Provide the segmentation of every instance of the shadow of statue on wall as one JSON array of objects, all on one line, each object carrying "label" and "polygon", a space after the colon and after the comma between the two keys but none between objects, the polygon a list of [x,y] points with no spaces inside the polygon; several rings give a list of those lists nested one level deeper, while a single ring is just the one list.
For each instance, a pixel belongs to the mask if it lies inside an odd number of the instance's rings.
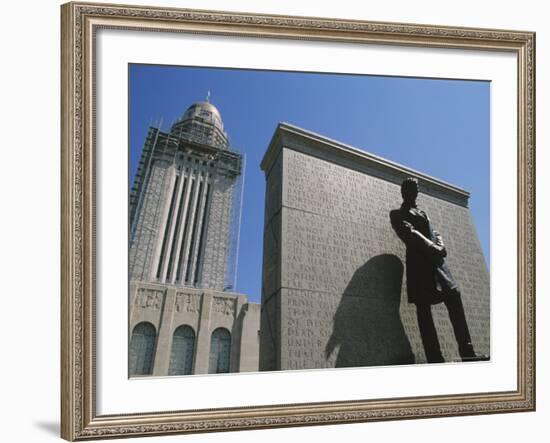
[{"label": "shadow of statue on wall", "polygon": [[333,331],[325,349],[325,356],[327,360],[338,347],[335,367],[350,367],[388,365],[413,364],[415,361],[409,340],[405,332],[400,316],[401,291],[404,265],[396,255],[382,254],[372,258],[356,270],[344,292],[334,317]]}]

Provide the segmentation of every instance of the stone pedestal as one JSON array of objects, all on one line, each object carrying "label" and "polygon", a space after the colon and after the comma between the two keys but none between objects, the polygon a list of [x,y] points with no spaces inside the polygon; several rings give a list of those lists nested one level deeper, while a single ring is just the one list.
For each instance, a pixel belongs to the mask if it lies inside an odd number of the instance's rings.
[{"label": "stone pedestal", "polygon": [[[287,124],[280,124],[264,157],[262,168],[266,174],[266,194],[260,356],[260,370],[281,370],[422,363],[426,361],[416,318],[415,306],[407,302],[405,274],[405,247],[392,230],[388,213],[401,205],[400,184],[405,177],[416,177],[420,184],[419,207],[427,212],[434,228],[441,233],[448,249],[447,262],[461,289],[468,323],[476,351],[489,355],[489,275],[468,207],[469,193],[458,188],[375,156]],[[447,311],[442,303],[433,307],[434,318],[445,361],[459,361],[458,349]]]}]

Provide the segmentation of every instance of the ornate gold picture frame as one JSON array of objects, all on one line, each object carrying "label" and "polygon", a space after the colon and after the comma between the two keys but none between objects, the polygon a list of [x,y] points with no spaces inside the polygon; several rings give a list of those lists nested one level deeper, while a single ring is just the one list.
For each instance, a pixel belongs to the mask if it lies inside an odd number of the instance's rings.
[{"label": "ornate gold picture frame", "polygon": [[[61,6],[62,37],[61,46],[62,103],[61,128],[62,172],[61,183],[62,293],[61,436],[70,441],[100,438],[156,435],[328,424],[527,411],[535,410],[535,34],[531,32],[447,27],[442,26],[370,22],[335,19],[262,15],[256,14],[83,3],[75,2]],[[389,48],[396,47],[481,51],[513,54],[517,61],[517,282],[517,288],[510,288],[517,302],[516,389],[383,398],[350,399],[269,405],[259,404],[231,407],[153,410],[145,413],[130,410],[115,414],[98,414],[98,394],[96,362],[97,335],[96,287],[97,211],[96,186],[101,177],[96,165],[96,93],[98,82],[96,68],[97,32],[102,29],[124,32],[152,32],[206,36],[272,39],[287,41],[329,42],[335,44],[382,45]],[[493,153],[498,157],[498,146]]]}]

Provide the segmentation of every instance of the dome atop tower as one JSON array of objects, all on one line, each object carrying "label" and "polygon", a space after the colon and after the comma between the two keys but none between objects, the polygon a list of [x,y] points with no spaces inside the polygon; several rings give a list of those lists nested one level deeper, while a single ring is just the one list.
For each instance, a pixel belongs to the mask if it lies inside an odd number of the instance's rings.
[{"label": "dome atop tower", "polygon": [[172,127],[171,131],[173,135],[196,142],[225,149],[229,148],[227,135],[224,129],[223,122],[219,110],[211,103],[207,100],[205,101],[200,101],[193,104],[187,109],[181,118],[176,121]]},{"label": "dome atop tower", "polygon": [[222,131],[224,130],[223,123],[220,113],[214,105],[207,101],[200,101],[193,104],[187,109],[182,118],[182,120],[192,119],[196,118],[200,118],[212,124]]}]

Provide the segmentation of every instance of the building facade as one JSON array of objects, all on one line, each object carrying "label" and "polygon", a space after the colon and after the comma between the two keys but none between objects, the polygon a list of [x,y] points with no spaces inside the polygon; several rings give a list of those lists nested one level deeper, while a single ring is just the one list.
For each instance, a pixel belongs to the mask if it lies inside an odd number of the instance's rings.
[{"label": "building facade", "polygon": [[129,277],[130,281],[130,346],[129,359],[130,375],[176,375],[223,372],[254,371],[258,369],[259,304],[246,303],[246,296],[234,293],[236,261],[244,160],[242,155],[232,150],[219,111],[208,101],[194,103],[172,126],[169,133],[152,126],[148,132],[130,195]]}]

